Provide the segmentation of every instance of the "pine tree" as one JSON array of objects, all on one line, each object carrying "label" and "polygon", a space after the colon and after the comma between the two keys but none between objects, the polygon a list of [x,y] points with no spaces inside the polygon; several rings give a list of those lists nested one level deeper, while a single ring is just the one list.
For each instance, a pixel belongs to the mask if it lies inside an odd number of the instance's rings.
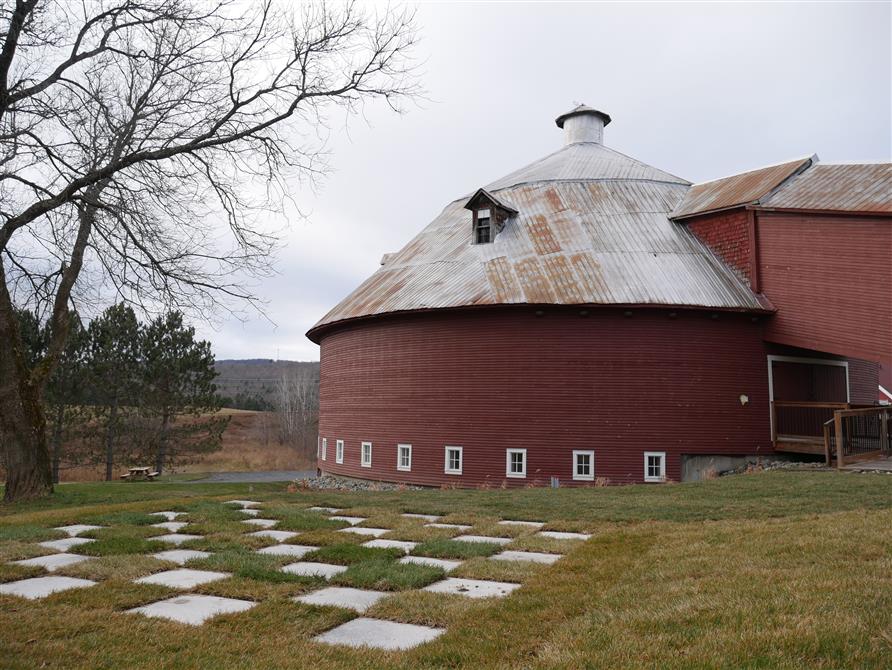
[{"label": "pine tree", "polygon": [[140,374],[140,325],[132,308],[123,303],[108,308],[89,324],[87,370],[90,383],[90,393],[98,416],[103,426],[106,473],[106,480],[111,480],[117,441],[120,432],[122,413],[126,413],[134,407],[139,397]]},{"label": "pine tree", "polygon": [[[142,370],[144,390],[144,407],[160,420],[155,449],[155,470],[160,473],[174,454],[190,451],[206,451],[219,447],[221,435],[227,421],[205,415],[215,413],[220,407],[213,380],[217,375],[210,343],[206,341],[196,341],[194,328],[183,324],[181,312],[173,311],[154,319],[145,327],[142,337]],[[184,414],[191,415],[191,419],[172,430],[176,418]]]}]

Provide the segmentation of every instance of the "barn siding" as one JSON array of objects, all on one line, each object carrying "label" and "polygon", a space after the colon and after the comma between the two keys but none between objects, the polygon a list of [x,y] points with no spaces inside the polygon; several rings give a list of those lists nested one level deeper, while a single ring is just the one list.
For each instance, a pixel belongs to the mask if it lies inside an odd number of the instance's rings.
[{"label": "barn siding", "polygon": [[892,361],[892,315],[890,291],[892,284],[892,222],[889,218],[771,213],[759,212],[758,217],[758,252],[761,289],[778,310],[765,329],[765,338],[773,342],[873,361]]},{"label": "barn siding", "polygon": [[[363,478],[434,485],[548,485],[550,476],[559,476],[562,485],[572,485],[572,450],[594,449],[597,475],[618,484],[643,481],[643,451],[667,451],[667,477],[679,480],[681,454],[771,454],[768,416],[766,360],[760,325],[745,315],[724,315],[714,321],[708,314],[681,311],[671,320],[665,311],[637,310],[628,318],[615,309],[592,309],[585,319],[569,308],[545,307],[545,317],[535,317],[533,308],[505,308],[388,317],[344,326],[326,333],[321,341],[320,436],[328,438],[328,459],[318,465],[327,472]],[[528,449],[527,479],[505,479],[505,448]],[[443,474],[445,444],[464,447],[464,473],[461,477]],[[411,473],[395,470],[398,443],[413,444]],[[373,442],[373,468],[360,468],[361,441]],[[334,464],[334,440],[345,439],[345,464]],[[750,397],[746,405],[740,404],[741,393]]]},{"label": "barn siding", "polygon": [[696,236],[751,285],[752,280],[748,217],[747,211],[742,208],[734,210],[705,215],[686,221],[687,226]]}]

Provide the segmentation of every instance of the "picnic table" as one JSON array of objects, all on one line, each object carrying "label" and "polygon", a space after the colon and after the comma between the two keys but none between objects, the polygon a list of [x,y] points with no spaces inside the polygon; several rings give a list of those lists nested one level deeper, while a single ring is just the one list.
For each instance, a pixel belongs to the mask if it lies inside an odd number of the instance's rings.
[{"label": "picnic table", "polygon": [[151,469],[153,468],[142,466],[130,467],[128,473],[121,475],[121,479],[129,481],[151,481],[158,477],[160,473]]}]

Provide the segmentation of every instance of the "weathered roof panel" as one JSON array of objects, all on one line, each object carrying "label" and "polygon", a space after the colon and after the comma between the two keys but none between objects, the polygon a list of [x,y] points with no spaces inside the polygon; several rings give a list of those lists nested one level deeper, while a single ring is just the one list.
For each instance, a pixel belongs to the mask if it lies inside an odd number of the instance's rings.
[{"label": "weathered roof panel", "polygon": [[807,157],[738,174],[732,176],[693,185],[672,213],[672,218],[679,218],[727,209],[733,207],[757,203],[776,189],[793,176],[806,169],[815,161],[817,157]]},{"label": "weathered roof panel", "polygon": [[463,200],[455,201],[406,246],[315,325],[314,329],[343,320],[393,312],[499,304],[639,304],[749,310],[764,310],[749,288],[684,227],[668,219],[668,212],[682,199],[687,186],[678,182],[564,180],[520,185],[501,192],[520,212],[509,220],[492,244],[472,245],[471,214],[463,208]]},{"label": "weathered roof panel", "polygon": [[888,214],[892,213],[892,163],[861,163],[857,164],[817,164],[790,180],[759,204],[767,208],[839,211]]}]

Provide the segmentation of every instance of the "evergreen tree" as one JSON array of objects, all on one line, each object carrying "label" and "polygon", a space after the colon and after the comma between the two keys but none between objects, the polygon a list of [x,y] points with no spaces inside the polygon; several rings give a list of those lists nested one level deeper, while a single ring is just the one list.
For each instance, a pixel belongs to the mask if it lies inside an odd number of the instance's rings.
[{"label": "evergreen tree", "polygon": [[[167,461],[178,452],[211,450],[219,446],[225,420],[203,416],[219,410],[219,400],[213,380],[217,375],[210,343],[206,341],[196,341],[194,328],[183,324],[181,312],[173,311],[154,319],[144,328],[142,338],[142,369],[144,392],[144,407],[160,420],[155,449],[155,470],[161,474]],[[172,430],[177,417],[184,414],[191,415],[191,419]]]},{"label": "evergreen tree", "polygon": [[140,325],[132,308],[123,303],[107,308],[101,316],[90,322],[88,329],[88,357],[86,363],[90,385],[90,392],[98,418],[103,428],[106,473],[106,480],[111,480],[117,441],[120,432],[122,412],[126,413],[134,407],[139,396],[140,368]]}]

